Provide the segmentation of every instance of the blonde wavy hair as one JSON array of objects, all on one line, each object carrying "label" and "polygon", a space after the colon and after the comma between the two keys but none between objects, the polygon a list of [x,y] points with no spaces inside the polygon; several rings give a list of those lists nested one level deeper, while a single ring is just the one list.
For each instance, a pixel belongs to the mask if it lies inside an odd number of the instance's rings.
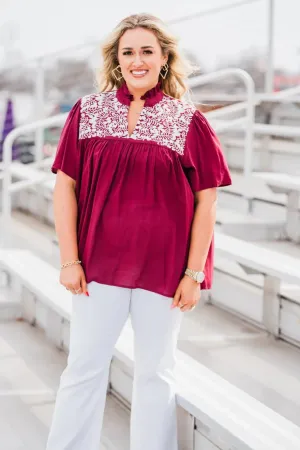
[{"label": "blonde wavy hair", "polygon": [[162,50],[163,55],[168,55],[168,61],[169,69],[165,80],[160,76],[164,93],[174,98],[180,99],[189,89],[185,81],[193,71],[191,64],[180,54],[178,47],[178,41],[176,37],[172,35],[163,22],[158,18],[152,15],[145,13],[128,16],[120,22],[102,45],[102,49],[103,65],[98,74],[98,87],[101,92],[108,91],[120,87],[124,80],[117,81],[111,72],[119,65],[118,58],[118,50],[119,40],[126,31],[137,28],[144,28],[154,33],[157,38]]}]

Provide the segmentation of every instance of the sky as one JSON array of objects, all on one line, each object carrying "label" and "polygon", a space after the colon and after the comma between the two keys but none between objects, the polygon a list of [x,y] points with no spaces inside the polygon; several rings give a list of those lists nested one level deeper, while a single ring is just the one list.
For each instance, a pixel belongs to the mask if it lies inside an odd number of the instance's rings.
[{"label": "sky", "polygon": [[[98,0],[0,0],[0,69],[4,62],[4,47],[8,42],[8,30],[14,30],[14,49],[20,49],[25,58],[32,58],[63,49],[92,40],[101,40],[121,19],[130,14],[147,11],[160,17],[166,21],[220,6],[239,2],[236,0],[151,0],[146,8],[141,6],[141,1],[133,0],[116,0],[103,2]],[[180,23],[171,27],[180,40],[180,46],[193,52],[206,69],[211,70],[220,60],[233,59],[250,48],[257,48],[265,55],[267,40],[267,8],[268,0],[259,0],[253,3],[221,13],[210,15]],[[275,0],[275,64],[291,71],[300,71],[300,29],[299,25],[300,9],[300,0]]]}]

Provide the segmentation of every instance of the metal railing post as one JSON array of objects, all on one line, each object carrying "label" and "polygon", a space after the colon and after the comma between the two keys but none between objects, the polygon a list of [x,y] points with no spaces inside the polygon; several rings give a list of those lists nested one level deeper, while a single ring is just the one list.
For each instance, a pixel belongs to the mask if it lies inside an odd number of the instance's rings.
[{"label": "metal railing post", "polygon": [[[40,119],[44,118],[44,103],[45,77],[44,62],[42,57],[37,62],[36,70],[35,89],[35,108],[36,120],[40,120]],[[36,161],[39,162],[43,159],[44,135],[44,128],[41,127],[36,130],[35,137],[35,149]]]},{"label": "metal railing post", "polygon": [[267,53],[266,57],[267,63],[265,78],[265,92],[269,93],[273,93],[274,71],[274,48],[275,48],[274,44],[275,38],[274,33],[275,11],[275,4],[274,0],[267,0],[268,5],[267,10],[268,8],[268,32]]},{"label": "metal railing post", "polygon": [[[3,181],[2,198],[2,218],[5,223],[9,224],[11,217],[11,196],[12,194],[10,190],[12,179],[11,167],[12,163],[12,146],[15,139],[21,135],[34,131],[38,129],[52,126],[63,125],[67,117],[68,113],[64,113],[45,119],[44,119],[16,128],[8,134],[4,142],[3,147],[3,173],[2,177]],[[33,181],[32,184],[36,184]]]},{"label": "metal railing post", "polygon": [[[252,77],[244,70],[237,68],[229,68],[193,78],[189,83],[190,87],[195,87],[230,76],[234,76],[240,78],[243,82],[246,88],[247,95],[247,99],[245,103],[246,113],[246,120],[247,126],[245,134],[245,143],[244,166],[244,174],[247,179],[251,173],[252,167],[253,132],[254,121],[255,117],[255,86]],[[219,110],[215,112],[215,116],[223,114]],[[207,117],[213,116],[214,112],[208,114]],[[223,125],[222,130],[226,129]],[[230,124],[228,124],[228,128],[230,128]],[[218,133],[218,129],[216,126],[216,130]]]}]

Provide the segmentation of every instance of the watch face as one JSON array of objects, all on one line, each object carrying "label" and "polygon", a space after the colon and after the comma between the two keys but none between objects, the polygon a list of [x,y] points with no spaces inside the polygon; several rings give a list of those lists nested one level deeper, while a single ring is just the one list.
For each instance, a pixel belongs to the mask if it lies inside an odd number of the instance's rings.
[{"label": "watch face", "polygon": [[200,272],[198,273],[196,279],[197,277],[197,282],[202,283],[204,280],[205,276],[203,272]]}]

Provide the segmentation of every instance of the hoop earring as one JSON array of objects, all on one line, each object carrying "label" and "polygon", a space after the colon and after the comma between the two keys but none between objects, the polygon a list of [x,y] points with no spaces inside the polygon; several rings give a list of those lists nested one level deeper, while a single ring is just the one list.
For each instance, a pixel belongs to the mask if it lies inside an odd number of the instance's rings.
[{"label": "hoop earring", "polygon": [[[121,66],[119,65],[114,69],[112,70],[112,74],[116,80],[116,81],[120,81],[123,77],[121,70]],[[118,74],[122,74],[121,75],[119,78],[115,72],[120,73]]]},{"label": "hoop earring", "polygon": [[[169,68],[169,66],[167,62],[161,67],[160,75],[161,75],[163,79],[167,79],[166,78]],[[162,71],[163,69],[164,73],[162,73]]]}]

